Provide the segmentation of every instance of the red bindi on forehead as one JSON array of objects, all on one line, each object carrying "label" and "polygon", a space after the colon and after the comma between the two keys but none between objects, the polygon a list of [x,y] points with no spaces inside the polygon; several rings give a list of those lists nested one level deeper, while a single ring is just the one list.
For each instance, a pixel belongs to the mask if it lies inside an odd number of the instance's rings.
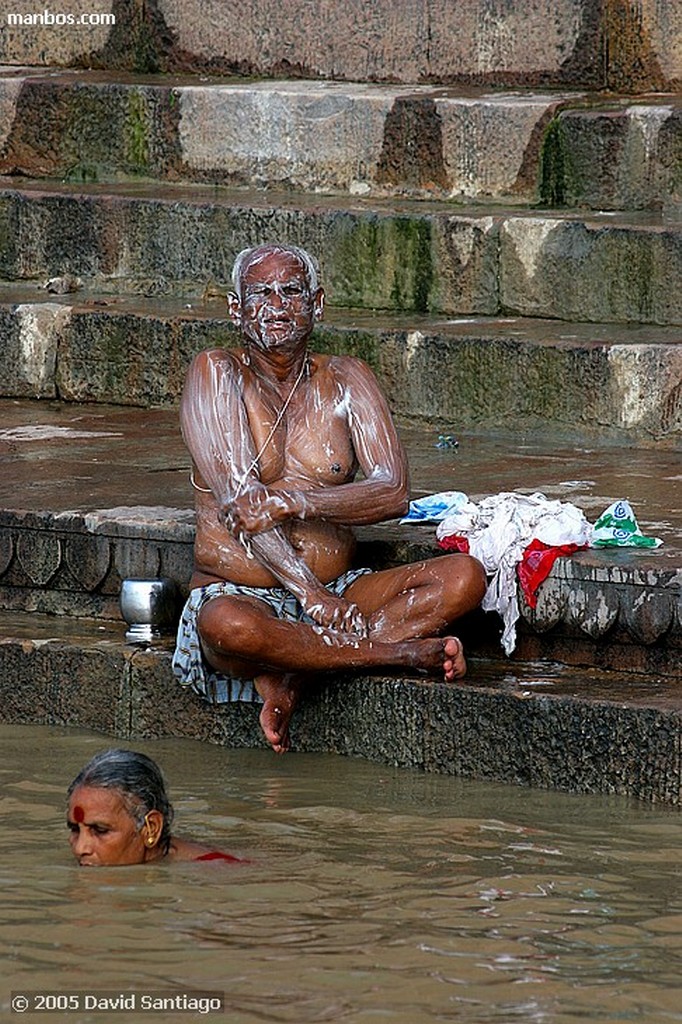
[{"label": "red bindi on forehead", "polygon": [[79,805],[76,805],[73,809],[73,820],[78,823],[84,822],[85,814],[83,808]]}]

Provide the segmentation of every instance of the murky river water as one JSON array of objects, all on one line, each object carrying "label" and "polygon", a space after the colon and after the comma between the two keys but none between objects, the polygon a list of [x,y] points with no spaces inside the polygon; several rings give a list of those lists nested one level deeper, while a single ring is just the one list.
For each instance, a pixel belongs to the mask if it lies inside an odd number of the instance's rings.
[{"label": "murky river water", "polygon": [[[279,758],[265,751],[232,751],[188,741],[126,743],[155,757],[165,770],[176,809],[177,831],[253,858],[247,867],[213,863],[83,870],[70,857],[64,820],[64,787],[90,755],[116,742],[89,733],[33,727],[0,726],[0,793],[1,962],[0,1020],[97,1021],[223,1020],[235,1024],[255,1022],[327,1022],[413,1024],[429,1021],[495,1022],[682,1021],[682,919],[680,811],[630,803],[620,798],[574,797],[426,775],[328,756],[295,755]],[[64,1014],[12,1013],[10,992],[80,993],[218,991],[225,994],[225,1014],[115,1013],[79,1009]]]}]

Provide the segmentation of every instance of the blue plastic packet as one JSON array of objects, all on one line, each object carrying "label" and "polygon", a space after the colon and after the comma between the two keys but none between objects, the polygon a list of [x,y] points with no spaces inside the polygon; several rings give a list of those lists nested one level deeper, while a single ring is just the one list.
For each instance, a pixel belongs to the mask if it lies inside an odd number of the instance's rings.
[{"label": "blue plastic packet", "polygon": [[430,495],[411,501],[407,515],[401,519],[401,523],[414,522],[429,522],[440,521],[449,515],[460,511],[469,499],[465,493],[457,491],[447,491]]}]

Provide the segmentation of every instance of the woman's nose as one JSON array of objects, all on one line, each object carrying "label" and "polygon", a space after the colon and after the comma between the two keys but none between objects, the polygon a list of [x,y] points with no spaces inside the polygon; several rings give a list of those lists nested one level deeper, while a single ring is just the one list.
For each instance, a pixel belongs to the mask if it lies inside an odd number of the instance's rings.
[{"label": "woman's nose", "polygon": [[81,856],[90,852],[91,852],[91,846],[90,837],[87,830],[79,829],[78,832],[72,832],[70,836],[71,848],[76,856]]}]

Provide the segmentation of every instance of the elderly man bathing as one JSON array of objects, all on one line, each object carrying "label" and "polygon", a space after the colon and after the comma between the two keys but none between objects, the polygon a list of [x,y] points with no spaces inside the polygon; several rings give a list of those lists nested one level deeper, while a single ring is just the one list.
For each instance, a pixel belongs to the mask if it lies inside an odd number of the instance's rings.
[{"label": "elderly man bathing", "polygon": [[289,721],[308,677],[325,671],[393,668],[455,680],[467,671],[461,643],[447,632],[456,619],[479,605],[486,587],[481,564],[465,554],[452,554],[376,572],[351,568],[354,550],[353,526],[401,516],[409,498],[407,461],[384,397],[369,367],[357,358],[314,354],[307,347],[316,320],[323,316],[324,298],[313,259],[300,248],[270,244],[241,252],[234,266],[235,293],[228,298],[229,315],[241,332],[241,348],[208,350],[195,357],[188,374],[181,405],[182,432],[193,461],[192,483],[196,491],[195,572],[179,631],[173,669],[181,680],[212,701],[262,698],[261,728],[276,753],[289,748]]}]

